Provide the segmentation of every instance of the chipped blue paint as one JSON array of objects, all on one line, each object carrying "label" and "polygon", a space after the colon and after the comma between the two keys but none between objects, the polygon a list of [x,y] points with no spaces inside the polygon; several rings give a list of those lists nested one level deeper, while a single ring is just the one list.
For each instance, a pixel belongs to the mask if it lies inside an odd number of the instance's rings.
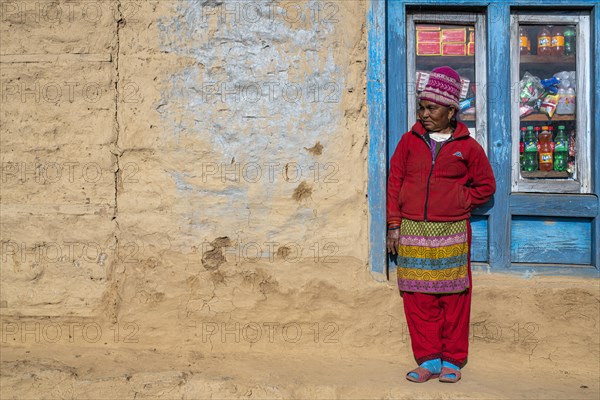
[{"label": "chipped blue paint", "polygon": [[510,255],[512,263],[535,263],[577,265],[591,265],[591,220],[583,218],[535,217],[529,216],[513,216],[511,226],[511,250]]},{"label": "chipped blue paint", "polygon": [[489,262],[488,255],[488,218],[484,216],[473,216],[470,221],[472,230],[472,240],[471,261],[476,262]]},{"label": "chipped blue paint", "polygon": [[369,117],[368,195],[370,216],[369,239],[369,261],[371,270],[377,278],[383,280],[386,273],[386,260],[387,254],[385,242],[386,226],[386,173],[387,169],[386,144],[387,127],[386,122],[386,62],[385,45],[386,41],[385,16],[385,2],[375,0],[371,1],[367,20],[368,26],[369,38],[367,81],[367,101]]},{"label": "chipped blue paint", "polygon": [[406,102],[406,77],[407,73],[406,36],[406,16],[405,5],[400,2],[395,1],[388,3],[388,15],[386,23],[388,45],[386,46],[388,67],[387,71],[388,79],[386,82],[388,84],[387,97],[389,111],[387,115],[388,125],[388,141],[387,145],[388,161],[390,160],[402,135],[409,129]]},{"label": "chipped blue paint", "polygon": [[551,217],[583,217],[594,218],[598,216],[598,199],[594,196],[575,194],[564,194],[557,197],[553,196],[544,196],[539,194],[519,193],[510,196],[510,207],[512,215],[527,215],[532,216],[537,215]]},{"label": "chipped blue paint", "polygon": [[[591,22],[593,27],[594,35],[592,43],[594,54],[592,66],[593,79],[595,90],[592,90],[594,109],[592,132],[592,136],[595,138],[594,143],[594,148],[592,154],[594,169],[594,191],[598,197],[600,194],[600,158],[600,63],[597,61],[600,60],[600,5],[597,1],[592,15]],[[592,244],[594,247],[592,252],[593,262],[600,274],[600,216],[596,216],[594,219],[592,234]]]},{"label": "chipped blue paint", "polygon": [[[492,269],[506,268],[510,266],[510,224],[509,199],[511,176],[511,158],[511,125],[510,112],[511,108],[510,97],[511,90],[510,81],[510,19],[510,7],[508,3],[496,2],[493,7],[488,7],[486,15],[487,35],[487,98],[495,100],[488,102],[487,112],[488,154],[490,162],[493,167],[496,180],[496,193],[494,197],[494,205],[490,212],[488,223],[488,259]],[[498,60],[508,60],[505,62],[498,62]]]}]

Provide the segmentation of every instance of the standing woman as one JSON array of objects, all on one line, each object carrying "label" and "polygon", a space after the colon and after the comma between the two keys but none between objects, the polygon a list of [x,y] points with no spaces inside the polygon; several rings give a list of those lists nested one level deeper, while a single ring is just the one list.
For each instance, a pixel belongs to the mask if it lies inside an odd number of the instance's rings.
[{"label": "standing woman", "polygon": [[495,192],[496,184],[492,169],[483,149],[469,134],[467,127],[455,119],[459,108],[460,76],[452,68],[445,66],[433,69],[428,83],[419,96],[418,120],[409,132],[403,135],[391,159],[387,195],[387,251],[398,256],[398,284],[403,300],[414,356],[419,366],[407,374],[407,379],[414,382],[422,382],[438,377],[441,382],[457,382],[461,377],[460,370],[467,361],[472,284],[470,262],[471,232],[469,218],[471,209],[487,202]]}]

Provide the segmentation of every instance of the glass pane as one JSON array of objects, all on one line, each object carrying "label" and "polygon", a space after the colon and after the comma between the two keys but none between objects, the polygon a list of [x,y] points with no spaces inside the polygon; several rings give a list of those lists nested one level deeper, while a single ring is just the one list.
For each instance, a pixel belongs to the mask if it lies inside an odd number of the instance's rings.
[{"label": "glass pane", "polygon": [[547,179],[568,179],[572,180],[577,178],[576,163],[576,88],[577,75],[575,54],[577,45],[576,25],[531,25],[519,24],[520,61],[519,66],[519,105],[520,131],[512,133],[518,136],[520,147],[520,170],[521,178],[534,180]]},{"label": "glass pane", "polygon": [[416,93],[419,94],[424,88],[427,83],[430,71],[439,66],[449,66],[456,70],[461,77],[462,87],[460,98],[460,110],[457,118],[468,126],[472,137],[476,137],[475,121],[476,117],[475,100],[476,83],[475,66],[475,29],[473,24],[450,25],[427,23],[416,24]]}]

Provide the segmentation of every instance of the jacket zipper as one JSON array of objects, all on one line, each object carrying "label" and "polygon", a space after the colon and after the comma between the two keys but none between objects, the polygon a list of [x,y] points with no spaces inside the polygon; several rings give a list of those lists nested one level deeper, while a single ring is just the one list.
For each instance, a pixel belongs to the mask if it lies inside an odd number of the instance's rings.
[{"label": "jacket zipper", "polygon": [[[442,144],[439,150],[432,158],[431,170],[430,171],[428,176],[426,194],[425,202],[424,207],[424,221],[427,222],[428,201],[430,190],[430,179],[434,169],[435,161],[437,157],[441,151],[444,145],[449,142],[454,140],[455,139],[451,136],[446,142],[442,143]],[[427,141],[422,135],[418,135],[425,141],[431,152],[431,144],[427,142]]]}]

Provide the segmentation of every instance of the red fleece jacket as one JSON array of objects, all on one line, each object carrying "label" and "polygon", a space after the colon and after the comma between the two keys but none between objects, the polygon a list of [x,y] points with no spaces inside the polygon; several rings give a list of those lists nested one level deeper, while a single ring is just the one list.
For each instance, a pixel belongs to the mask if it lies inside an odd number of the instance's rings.
[{"label": "red fleece jacket", "polygon": [[469,218],[471,209],[487,202],[496,191],[496,182],[492,169],[483,149],[476,140],[470,137],[466,126],[459,121],[452,137],[442,145],[435,159],[433,159],[428,133],[421,123],[417,122],[410,131],[403,135],[391,159],[387,193],[387,224],[397,224],[404,218],[420,221],[455,221]]}]

